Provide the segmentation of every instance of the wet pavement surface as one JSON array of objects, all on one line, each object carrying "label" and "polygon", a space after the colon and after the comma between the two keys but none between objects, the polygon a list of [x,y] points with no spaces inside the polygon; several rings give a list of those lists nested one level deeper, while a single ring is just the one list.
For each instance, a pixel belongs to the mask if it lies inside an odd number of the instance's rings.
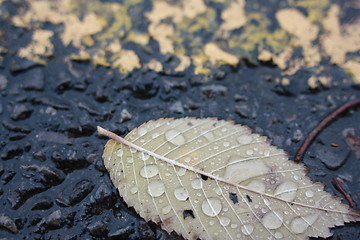
[{"label": "wet pavement surface", "polygon": [[[327,72],[335,78],[330,87],[310,88],[306,81],[312,73],[305,71],[300,73],[287,85],[280,84],[281,71],[272,65],[259,63],[255,65],[243,62],[238,67],[222,66],[213,70],[209,76],[194,75],[191,69],[182,73],[160,73],[147,69],[137,69],[129,73],[120,73],[115,69],[94,66],[89,63],[70,60],[67,54],[73,50],[57,42],[55,46],[56,57],[50,59],[45,66],[16,56],[15,51],[29,40],[21,36],[22,41],[15,41],[19,36],[30,34],[12,26],[5,20],[2,30],[6,35],[4,44],[9,50],[0,63],[0,184],[0,239],[182,239],[174,235],[167,234],[154,224],[147,223],[122,201],[111,182],[101,157],[106,139],[96,134],[96,126],[100,125],[122,136],[146,121],[164,117],[214,117],[233,121],[250,126],[255,132],[269,137],[274,145],[286,150],[292,159],[301,143],[314,126],[329,113],[346,101],[360,97],[360,87],[349,81],[350,77],[336,67],[330,67]],[[307,152],[303,162],[310,170],[309,175],[313,181],[324,182],[326,190],[337,196],[343,197],[331,184],[333,177],[339,177],[344,180],[344,188],[352,197],[356,205],[360,207],[359,147],[351,143],[348,133],[360,140],[360,108],[351,110],[338,118],[318,136]],[[360,239],[360,223],[353,223],[331,230],[335,234],[331,239]]]}]

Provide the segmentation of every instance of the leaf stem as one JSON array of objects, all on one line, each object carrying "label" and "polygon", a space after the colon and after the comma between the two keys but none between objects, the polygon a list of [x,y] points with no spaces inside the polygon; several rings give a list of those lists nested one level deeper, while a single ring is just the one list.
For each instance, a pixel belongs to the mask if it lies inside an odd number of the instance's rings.
[{"label": "leaf stem", "polygon": [[327,126],[337,117],[343,113],[354,107],[356,107],[360,105],[360,98],[359,98],[348,101],[336,109],[322,120],[309,134],[299,148],[295,156],[294,161],[299,163],[302,159],[306,151],[309,147],[318,134]]},{"label": "leaf stem", "polygon": [[349,204],[350,207],[353,208],[355,207],[355,205],[352,199],[350,194],[345,191],[342,186],[341,183],[345,183],[344,182],[341,178],[337,177],[335,177],[332,179],[332,183],[337,190],[343,195]]}]

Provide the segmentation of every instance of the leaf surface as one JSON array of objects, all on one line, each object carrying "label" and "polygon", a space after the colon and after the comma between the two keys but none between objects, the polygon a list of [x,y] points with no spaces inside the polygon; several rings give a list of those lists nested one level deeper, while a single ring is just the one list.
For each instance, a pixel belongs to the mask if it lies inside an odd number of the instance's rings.
[{"label": "leaf surface", "polygon": [[161,119],[150,121],[131,131],[124,139],[99,127],[99,133],[113,138],[106,144],[103,156],[106,167],[114,184],[127,204],[134,207],[141,217],[159,224],[168,232],[174,231],[188,239],[308,239],[308,237],[328,237],[332,235],[329,228],[360,219],[360,212],[342,204],[339,199],[324,191],[322,184],[312,182],[306,175],[306,167],[288,160],[287,154],[282,150],[270,145],[266,137],[251,133],[248,127],[221,120],[211,119],[180,118],[182,119]]}]

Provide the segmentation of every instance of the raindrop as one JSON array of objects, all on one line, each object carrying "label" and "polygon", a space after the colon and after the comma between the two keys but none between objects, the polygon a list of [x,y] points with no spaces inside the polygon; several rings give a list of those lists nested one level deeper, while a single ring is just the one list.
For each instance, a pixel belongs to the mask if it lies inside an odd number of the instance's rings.
[{"label": "raindrop", "polygon": [[263,182],[256,180],[251,181],[246,187],[249,189],[253,189],[252,190],[257,192],[264,193],[266,188],[265,184]]},{"label": "raindrop", "polygon": [[246,149],[246,154],[249,155],[253,155],[254,151],[252,149],[248,149],[247,151]]},{"label": "raindrop", "polygon": [[177,146],[182,145],[185,143],[185,138],[181,132],[175,129],[171,129],[165,133],[165,136],[166,140]]},{"label": "raindrop", "polygon": [[276,231],[274,235],[276,239],[280,239],[283,238],[283,234],[281,232],[277,231],[277,233]]},{"label": "raindrop", "polygon": [[120,157],[123,155],[123,150],[121,148],[117,150],[116,154],[119,158]]},{"label": "raindrop", "polygon": [[307,190],[305,193],[306,196],[309,197],[309,198],[314,196],[314,192],[311,190]]},{"label": "raindrop", "polygon": [[283,222],[283,217],[281,213],[277,211],[273,211],[266,213],[262,219],[263,224],[266,228],[271,229],[275,229],[280,228]]},{"label": "raindrop", "polygon": [[223,145],[225,147],[229,147],[230,146],[230,142],[224,142]]},{"label": "raindrop", "polygon": [[252,136],[250,135],[241,135],[243,136],[239,136],[237,139],[237,141],[241,144],[248,144],[252,142]]},{"label": "raindrop", "polygon": [[174,194],[176,198],[180,201],[185,201],[187,200],[189,196],[188,192],[185,188],[181,187],[180,188],[176,188],[174,191]]},{"label": "raindrop", "polygon": [[184,162],[189,163],[191,160],[191,158],[189,157],[185,157],[184,160]]},{"label": "raindrop", "polygon": [[224,126],[221,130],[222,132],[226,132],[227,130],[226,126],[225,128]]},{"label": "raindrop", "polygon": [[196,179],[192,180],[191,185],[194,189],[201,189],[202,187],[202,180],[199,178],[194,178]]},{"label": "raindrop", "polygon": [[145,178],[151,178],[155,176],[159,173],[159,170],[157,166],[155,165],[147,165],[143,167],[140,171],[140,175]]},{"label": "raindrop", "polygon": [[153,197],[158,197],[162,195],[165,191],[165,188],[164,183],[158,180],[156,180],[151,182],[150,182],[148,186],[148,193]]},{"label": "raindrop", "polygon": [[298,217],[292,220],[290,227],[291,231],[296,234],[300,234],[306,231],[306,230],[310,225],[314,224],[318,217],[317,213],[312,215],[308,215],[303,217]]},{"label": "raindrop", "polygon": [[130,148],[130,152],[132,153],[136,153],[138,151],[134,148]]},{"label": "raindrop", "polygon": [[133,163],[134,161],[135,160],[131,157],[127,157],[127,162],[129,163]]},{"label": "raindrop", "polygon": [[204,134],[203,135],[207,140],[209,142],[213,142],[215,139],[215,137],[213,133],[211,132],[207,132]]},{"label": "raindrop", "polygon": [[231,228],[235,229],[236,228],[239,226],[236,224],[231,224]]},{"label": "raindrop", "polygon": [[220,217],[220,219],[219,220],[221,225],[224,226],[228,226],[230,223],[230,219],[227,217]]},{"label": "raindrop", "polygon": [[138,135],[141,136],[145,135],[147,132],[146,128],[142,127],[138,128]]},{"label": "raindrop", "polygon": [[270,156],[270,151],[269,150],[265,150],[264,152],[264,156]]},{"label": "raindrop", "polygon": [[130,191],[132,194],[136,194],[138,192],[138,188],[135,186],[131,188]]},{"label": "raindrop", "polygon": [[177,175],[180,176],[184,176],[186,173],[186,169],[185,168],[181,168],[177,171]]},{"label": "raindrop", "polygon": [[216,198],[207,198],[209,199],[205,199],[202,204],[202,210],[205,215],[212,217],[217,216],[220,212],[222,208],[222,205],[220,200]]},{"label": "raindrop", "polygon": [[221,195],[222,192],[220,187],[216,187],[215,189],[215,193],[218,195]]},{"label": "raindrop", "polygon": [[139,155],[140,158],[144,161],[148,160],[150,156],[150,155],[144,152],[140,152]]},{"label": "raindrop", "polygon": [[168,214],[171,210],[173,208],[169,205],[167,206],[162,209],[162,213],[164,214]]},{"label": "raindrop", "polygon": [[248,236],[248,235],[252,234],[253,230],[254,230],[254,226],[250,224],[246,224],[242,226],[241,225],[241,230],[244,234]]},{"label": "raindrop", "polygon": [[284,200],[287,201],[293,201],[295,198],[297,194],[298,185],[296,183],[289,181],[288,182],[284,182],[277,187],[274,193],[274,195],[279,197],[279,198]]},{"label": "raindrop", "polygon": [[212,226],[216,223],[212,220],[210,220],[209,223],[210,226]]},{"label": "raindrop", "polygon": [[153,133],[151,137],[153,138],[151,139],[154,139],[158,137],[159,135],[160,134],[156,132],[154,133]]}]

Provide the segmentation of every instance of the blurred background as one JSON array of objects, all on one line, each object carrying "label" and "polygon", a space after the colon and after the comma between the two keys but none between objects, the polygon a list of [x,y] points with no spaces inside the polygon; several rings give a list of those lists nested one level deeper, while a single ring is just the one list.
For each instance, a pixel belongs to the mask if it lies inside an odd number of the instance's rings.
[{"label": "blurred background", "polygon": [[[147,223],[122,201],[112,184],[102,162],[101,156],[106,139],[96,134],[96,126],[100,125],[122,136],[147,120],[165,117],[216,117],[247,125],[258,133],[269,137],[273,144],[288,151],[291,160],[302,142],[313,128],[328,114],[345,102],[360,97],[360,2],[356,0],[288,0],[284,1],[206,0],[153,1],[127,0],[0,0],[0,204],[0,239],[182,239],[174,235],[169,235],[152,223]],[[360,112],[354,108],[338,118],[316,138],[302,161],[309,167],[311,180],[325,183],[327,191],[342,197],[331,182],[333,178],[343,179],[342,186],[359,207]],[[331,239],[360,239],[359,223],[333,229],[334,235]]]}]

